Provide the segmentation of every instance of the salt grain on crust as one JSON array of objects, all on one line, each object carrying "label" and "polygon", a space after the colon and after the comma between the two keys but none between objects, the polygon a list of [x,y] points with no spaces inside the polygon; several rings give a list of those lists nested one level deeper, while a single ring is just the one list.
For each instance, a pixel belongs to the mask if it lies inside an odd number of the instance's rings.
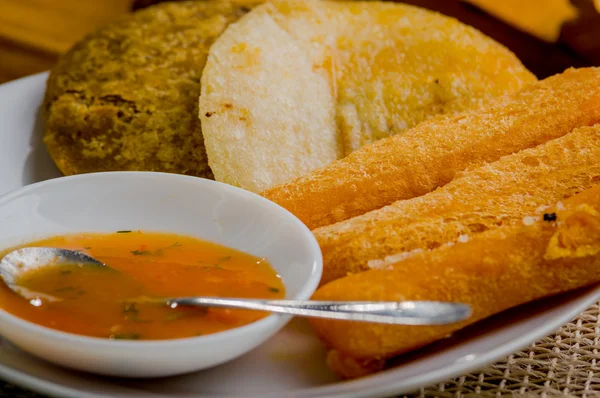
[{"label": "salt grain on crust", "polygon": [[406,259],[424,251],[423,249],[416,249],[411,251],[398,253],[393,255],[387,256],[382,260],[382,259],[369,260],[367,263],[367,266],[372,269],[382,268],[387,265],[391,265]]},{"label": "salt grain on crust", "polygon": [[458,242],[465,243],[469,241],[469,237],[470,236],[462,234],[464,235],[460,235],[457,240]]}]

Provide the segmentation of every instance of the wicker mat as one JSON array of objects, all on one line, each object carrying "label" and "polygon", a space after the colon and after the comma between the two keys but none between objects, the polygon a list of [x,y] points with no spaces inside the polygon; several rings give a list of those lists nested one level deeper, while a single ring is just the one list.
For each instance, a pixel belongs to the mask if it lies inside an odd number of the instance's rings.
[{"label": "wicker mat", "polygon": [[600,396],[600,303],[596,303],[572,322],[564,326],[556,333],[539,341],[528,348],[514,354],[502,361],[473,373],[437,385],[424,388],[415,396],[428,397],[514,396],[564,396],[585,397]]},{"label": "wicker mat", "polygon": [[[600,396],[600,303],[596,303],[572,322],[564,326],[555,334],[545,338],[529,347],[477,372],[422,389],[410,397],[466,398],[476,396],[513,396],[552,397],[557,396],[590,397]],[[41,397],[10,385],[0,386],[0,397],[27,398]]]}]

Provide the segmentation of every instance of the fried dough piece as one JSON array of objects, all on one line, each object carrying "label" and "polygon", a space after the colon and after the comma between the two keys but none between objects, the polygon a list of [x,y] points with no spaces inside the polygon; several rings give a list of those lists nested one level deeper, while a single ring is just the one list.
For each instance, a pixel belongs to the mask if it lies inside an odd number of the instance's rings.
[{"label": "fried dough piece", "polygon": [[200,112],[209,161],[217,180],[257,192],[306,173],[342,157],[366,144],[401,132],[436,115],[457,112],[496,96],[516,91],[536,79],[510,51],[478,31],[451,18],[420,8],[389,2],[335,2],[311,0],[277,0],[256,8],[238,22],[230,26],[212,47],[203,73]]},{"label": "fried dough piece", "polygon": [[201,74],[210,46],[226,27],[250,10],[258,2],[251,0],[210,0],[159,4],[126,16],[91,33],[60,58],[49,77],[44,103],[44,141],[51,156],[62,173],[68,175],[92,172],[129,170],[170,172],[212,178],[205,151],[200,123],[197,117]]},{"label": "fried dough piece", "polygon": [[382,140],[357,151],[347,157],[297,179],[265,191],[262,195],[286,208],[298,217],[311,229],[345,220],[388,205],[399,200],[420,196],[446,184],[467,168],[473,168],[507,155],[560,137],[579,127],[592,125],[600,121],[600,68],[568,69],[563,73],[530,85],[519,92],[492,100],[488,105],[470,110],[458,115],[425,122],[402,134]]},{"label": "fried dough piece", "polygon": [[318,320],[311,321],[318,335],[331,349],[328,355],[328,364],[337,373],[346,378],[357,377],[381,368],[387,358],[428,344],[477,321],[512,307],[537,299],[591,284],[600,281],[600,185],[572,197],[548,210],[545,217],[536,217],[537,221],[525,219],[523,225],[503,227],[474,236],[467,242],[444,247],[414,256],[385,268],[368,271],[337,280],[319,289],[313,298],[320,300],[431,300],[462,302],[471,305],[473,314],[470,319],[457,324],[438,326],[403,326]]},{"label": "fried dough piece", "polygon": [[388,206],[342,222],[313,230],[323,253],[324,268],[321,285],[344,276],[395,262],[415,252],[432,249],[448,243],[454,243],[473,234],[519,222],[525,216],[565,198],[600,184],[600,124],[579,128],[569,134],[536,147],[513,154],[469,172],[431,193],[412,199],[400,201]]}]

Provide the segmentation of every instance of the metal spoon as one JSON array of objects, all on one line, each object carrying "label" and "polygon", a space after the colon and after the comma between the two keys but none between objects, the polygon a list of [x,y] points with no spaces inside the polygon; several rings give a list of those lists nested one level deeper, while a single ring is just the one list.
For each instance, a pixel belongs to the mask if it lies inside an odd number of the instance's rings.
[{"label": "metal spoon", "polygon": [[[140,298],[133,301],[165,304],[172,307],[183,306],[215,307],[257,310],[300,316],[391,324],[412,325],[438,325],[454,323],[468,318],[471,314],[470,308],[467,304],[429,301],[374,302],[362,301],[323,301],[301,300],[268,300],[206,297],[185,297],[181,298]],[[72,265],[102,267],[107,267],[103,263],[81,252],[56,248],[30,247],[16,250],[7,254],[0,262],[0,276],[11,290],[24,297],[30,299],[36,295],[16,283],[20,274],[31,270],[49,266]]]}]

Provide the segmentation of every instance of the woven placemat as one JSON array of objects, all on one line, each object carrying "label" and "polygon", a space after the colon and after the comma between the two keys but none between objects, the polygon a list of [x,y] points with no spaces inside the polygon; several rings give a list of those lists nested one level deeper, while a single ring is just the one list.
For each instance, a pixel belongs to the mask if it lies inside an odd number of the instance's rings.
[{"label": "woven placemat", "polygon": [[[574,397],[591,397],[600,396],[600,303],[597,303],[571,322],[562,327],[558,332],[539,341],[529,347],[479,371],[433,386],[423,388],[418,392],[408,397],[464,398],[476,396],[509,396],[513,395],[543,397],[565,396]],[[37,398],[42,397],[5,383],[0,389],[0,397],[27,398]]]},{"label": "woven placemat", "polygon": [[489,396],[526,395],[546,397],[555,396],[591,397],[600,395],[600,303],[597,303],[579,316],[574,321],[563,326],[558,332],[539,341],[529,347],[479,371],[433,386],[424,388],[414,397],[469,397],[479,395]]}]

